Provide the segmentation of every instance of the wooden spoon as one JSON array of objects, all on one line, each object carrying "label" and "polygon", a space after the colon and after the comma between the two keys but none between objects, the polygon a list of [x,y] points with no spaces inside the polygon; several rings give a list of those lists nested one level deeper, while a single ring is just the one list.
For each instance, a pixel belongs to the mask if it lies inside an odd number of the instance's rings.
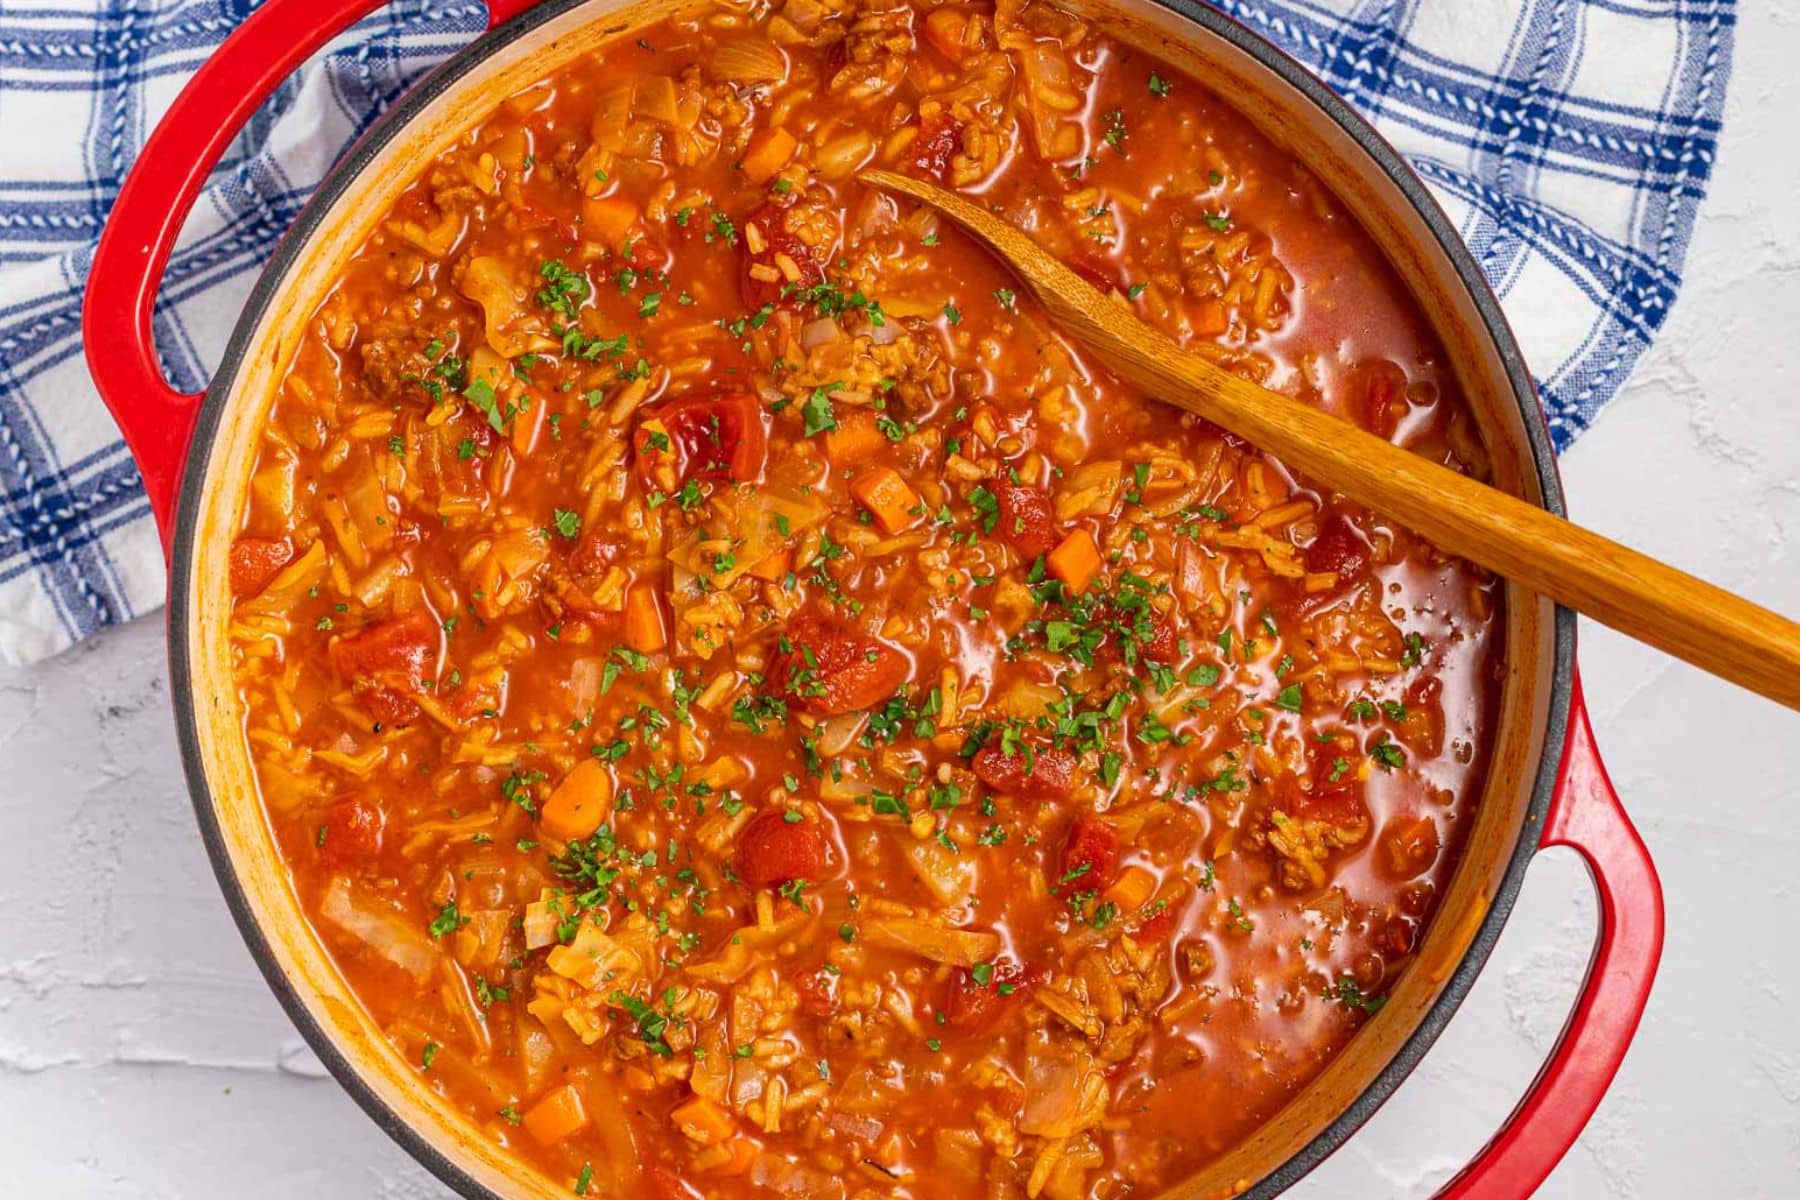
[{"label": "wooden spoon", "polygon": [[1239,377],[1182,348],[1061,264],[1027,235],[962,197],[916,179],[874,169],[859,173],[865,183],[929,204],[976,237],[1005,261],[1048,311],[1122,378],[1150,395],[1196,414],[1276,455],[1291,467],[1412,529],[1443,549],[1487,568],[1650,645],[1792,708],[1800,710],[1800,624],[1384,440],[1346,421]]}]

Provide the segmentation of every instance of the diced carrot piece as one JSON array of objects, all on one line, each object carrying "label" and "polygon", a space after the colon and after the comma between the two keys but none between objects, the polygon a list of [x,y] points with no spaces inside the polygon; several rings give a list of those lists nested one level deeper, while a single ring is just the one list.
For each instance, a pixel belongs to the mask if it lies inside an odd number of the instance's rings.
[{"label": "diced carrot piece", "polygon": [[1113,903],[1126,912],[1135,911],[1148,901],[1155,888],[1155,877],[1148,869],[1135,865],[1126,868],[1119,877],[1105,892],[1104,899]]},{"label": "diced carrot piece", "polygon": [[628,591],[624,609],[623,638],[629,649],[646,654],[659,652],[667,646],[667,635],[660,602],[653,587],[641,582]]},{"label": "diced carrot piece", "polygon": [[756,578],[768,582],[779,582],[792,570],[793,554],[792,549],[785,549],[766,556],[747,568],[747,573]]},{"label": "diced carrot piece", "polygon": [[866,409],[856,409],[839,415],[836,428],[825,433],[825,454],[833,465],[841,467],[854,464],[879,450],[887,440],[877,426],[875,416]]},{"label": "diced carrot piece", "polygon": [[523,409],[515,416],[511,432],[511,443],[515,452],[521,456],[528,456],[534,448],[545,421],[548,405],[542,398],[527,395]]},{"label": "diced carrot piece", "polygon": [[884,531],[891,535],[912,527],[922,519],[919,496],[895,470],[885,466],[879,466],[859,474],[849,490],[867,508]]},{"label": "diced carrot piece", "polygon": [[608,197],[587,198],[582,201],[582,232],[588,240],[610,244],[622,241],[639,216],[637,206],[627,197],[616,194]]},{"label": "diced carrot piece", "polygon": [[1208,337],[1221,335],[1229,331],[1229,317],[1223,302],[1215,297],[1208,297],[1200,302],[1194,315],[1194,331],[1197,335]]},{"label": "diced carrot piece", "polygon": [[613,781],[607,769],[599,760],[590,758],[578,763],[561,781],[544,804],[539,824],[546,835],[565,841],[581,840],[590,837],[610,815],[613,798]]},{"label": "diced carrot piece", "polygon": [[275,540],[253,537],[240,537],[231,546],[229,557],[229,579],[233,595],[241,598],[259,593],[288,563],[294,556],[293,546],[285,540]]},{"label": "diced carrot piece", "polygon": [[762,130],[753,136],[739,164],[749,181],[759,185],[771,178],[788,163],[797,147],[796,138],[784,129],[770,127]]},{"label": "diced carrot piece", "polygon": [[535,1140],[546,1146],[554,1145],[588,1125],[589,1119],[579,1093],[572,1085],[563,1085],[546,1094],[523,1115],[522,1124]]},{"label": "diced carrot piece", "polygon": [[701,1145],[710,1145],[724,1141],[734,1136],[737,1131],[734,1119],[725,1109],[705,1096],[695,1094],[671,1111],[671,1120],[678,1130],[691,1140]]},{"label": "diced carrot piece", "polygon": [[1086,529],[1077,529],[1066,536],[1047,556],[1046,565],[1050,574],[1061,582],[1072,592],[1079,593],[1086,589],[1101,565],[1099,549],[1092,535]]}]

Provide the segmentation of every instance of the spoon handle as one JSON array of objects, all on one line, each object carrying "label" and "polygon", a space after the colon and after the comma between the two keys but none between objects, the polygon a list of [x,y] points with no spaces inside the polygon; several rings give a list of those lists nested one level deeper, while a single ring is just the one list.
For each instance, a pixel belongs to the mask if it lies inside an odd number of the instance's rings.
[{"label": "spoon handle", "polygon": [[1800,626],[1772,611],[1386,441],[1350,423],[1246,380],[1184,350],[1071,271],[1021,231],[959,195],[887,171],[863,171],[865,182],[928,203],[986,243],[1010,264],[1049,312],[1120,377],[1158,399],[1186,409],[1266,450],[1312,479],[1399,522],[1442,548],[1724,679],[1800,711]]}]

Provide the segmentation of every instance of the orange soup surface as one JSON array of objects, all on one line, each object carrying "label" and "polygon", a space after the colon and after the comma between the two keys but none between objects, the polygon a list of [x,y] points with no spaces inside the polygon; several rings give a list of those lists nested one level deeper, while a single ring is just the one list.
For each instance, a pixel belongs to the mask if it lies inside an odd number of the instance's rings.
[{"label": "orange soup surface", "polygon": [[1417,946],[1471,820],[1497,700],[1497,583],[1205,423],[1120,384],[1059,332],[1005,271],[953,227],[856,181],[869,164],[912,173],[975,196],[1193,352],[1475,475],[1487,464],[1440,347],[1375,245],[1302,167],[1205,87],[1053,6],[789,0],[715,6],[636,32],[509,98],[406,188],[315,313],[267,418],[232,563],[234,676],[263,803],[305,911],[394,1051],[490,1136],[579,1194],[633,1198],[1102,1198],[1150,1195],[1219,1157],[1296,1094],[1378,1008]]}]

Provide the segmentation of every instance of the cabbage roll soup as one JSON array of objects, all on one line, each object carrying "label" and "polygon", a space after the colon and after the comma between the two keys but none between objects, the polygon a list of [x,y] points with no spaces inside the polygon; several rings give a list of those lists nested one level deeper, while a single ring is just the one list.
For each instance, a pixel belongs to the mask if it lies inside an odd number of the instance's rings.
[{"label": "cabbage roll soup", "polygon": [[266,424],[231,561],[233,673],[262,801],[304,911],[397,1055],[492,1138],[578,1195],[636,1198],[1107,1198],[1151,1195],[1219,1157],[1298,1093],[1380,1007],[1416,948],[1469,827],[1496,715],[1499,585],[1232,437],[1120,384],[1055,329],[998,264],[933,214],[857,182],[866,165],[908,172],[976,197],[1192,351],[1473,475],[1488,465],[1441,349],[1377,247],[1332,195],[1218,95],[1051,4],[789,0],[708,6],[639,30],[503,102],[404,190],[306,325]]}]

